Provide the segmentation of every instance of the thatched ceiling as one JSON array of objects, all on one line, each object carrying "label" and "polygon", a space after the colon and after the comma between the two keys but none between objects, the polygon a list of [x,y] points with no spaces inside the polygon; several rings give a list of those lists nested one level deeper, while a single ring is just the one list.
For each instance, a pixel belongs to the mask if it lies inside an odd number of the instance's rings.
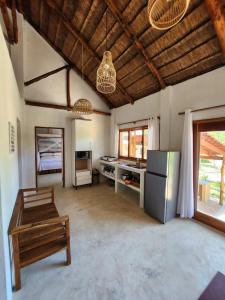
[{"label": "thatched ceiling", "polygon": [[[115,93],[105,97],[112,107],[118,107],[156,92],[165,86],[173,85],[225,65],[225,62],[208,12],[203,0],[191,0],[189,9],[184,19],[169,31],[159,31],[150,27],[147,15],[147,0],[75,0],[31,0],[18,0],[17,5],[18,10],[23,13],[25,18],[60,55],[80,74],[81,68],[81,40],[84,44],[84,71],[87,82],[95,89],[96,72],[105,49],[105,14],[107,10],[108,21],[108,47],[112,52],[114,63],[117,73],[117,89]],[[108,9],[106,5],[110,6],[114,3],[116,7]],[[153,71],[158,71],[158,77]],[[137,44],[141,47],[138,51]]]}]

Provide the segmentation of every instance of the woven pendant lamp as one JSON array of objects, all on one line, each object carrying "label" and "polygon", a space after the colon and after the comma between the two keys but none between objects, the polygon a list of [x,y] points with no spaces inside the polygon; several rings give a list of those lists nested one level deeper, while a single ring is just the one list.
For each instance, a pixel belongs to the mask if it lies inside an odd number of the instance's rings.
[{"label": "woven pendant lamp", "polygon": [[99,92],[106,94],[113,93],[116,89],[116,71],[112,62],[112,56],[110,51],[105,51],[103,57],[102,61],[97,71],[97,74],[96,87]]},{"label": "woven pendant lamp", "polygon": [[[82,98],[76,101],[72,110],[76,115],[89,115],[93,113],[93,108],[91,102],[89,100]],[[82,83],[84,82],[83,75],[83,43],[82,46]]]},{"label": "woven pendant lamp", "polygon": [[85,99],[80,99],[75,102],[75,103],[72,111],[76,114],[83,115],[88,115],[93,113],[93,109],[91,104],[89,100]]},{"label": "woven pendant lamp", "polygon": [[108,94],[113,93],[116,89],[116,71],[113,64],[111,52],[107,50],[107,10],[106,13],[106,51],[104,52],[102,61],[97,71],[96,83],[96,87],[99,92],[104,94]]},{"label": "woven pendant lamp", "polygon": [[148,15],[150,23],[153,27],[159,30],[166,30],[172,27],[178,23],[184,16],[187,11],[190,1],[191,0],[149,0],[148,5]]}]

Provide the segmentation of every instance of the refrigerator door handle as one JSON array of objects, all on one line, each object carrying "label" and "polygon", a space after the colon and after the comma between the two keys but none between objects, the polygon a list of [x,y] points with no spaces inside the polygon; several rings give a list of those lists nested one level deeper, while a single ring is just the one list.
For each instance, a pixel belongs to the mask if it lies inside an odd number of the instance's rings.
[{"label": "refrigerator door handle", "polygon": [[147,171],[147,173],[153,175],[165,178],[167,178],[167,175],[165,175],[153,172]]}]

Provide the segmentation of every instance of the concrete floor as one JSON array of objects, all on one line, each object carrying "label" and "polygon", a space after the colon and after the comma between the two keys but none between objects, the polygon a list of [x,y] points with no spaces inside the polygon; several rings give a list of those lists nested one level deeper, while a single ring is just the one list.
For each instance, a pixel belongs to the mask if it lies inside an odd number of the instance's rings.
[{"label": "concrete floor", "polygon": [[29,266],[22,270],[22,289],[14,294],[14,300],[134,300],[196,300],[218,270],[225,274],[225,235],[194,221],[175,219],[164,225],[158,223],[145,214],[143,210],[138,207],[138,200],[131,194],[121,192],[117,195],[113,193],[113,188],[103,185],[78,189],[79,190],[56,188],[56,202],[61,214],[69,214],[71,223],[72,266],[64,266],[65,253],[61,252],[41,261]]},{"label": "concrete floor", "polygon": [[43,187],[53,185],[63,185],[62,174],[63,173],[54,173],[52,174],[38,175],[37,179],[38,183],[38,187]]}]

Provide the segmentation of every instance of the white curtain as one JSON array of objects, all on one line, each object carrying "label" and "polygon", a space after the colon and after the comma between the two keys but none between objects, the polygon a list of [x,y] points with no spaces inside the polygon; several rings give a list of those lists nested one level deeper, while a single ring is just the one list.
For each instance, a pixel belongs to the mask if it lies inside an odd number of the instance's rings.
[{"label": "white curtain", "polygon": [[193,180],[193,134],[192,115],[190,110],[185,111],[184,124],[183,135],[181,155],[180,180],[179,184],[178,205],[177,212],[181,218],[192,218],[194,215],[194,203]]},{"label": "white curtain", "polygon": [[118,151],[119,147],[119,128],[117,124],[115,124],[114,131],[114,138],[115,136],[114,145],[114,156],[117,158],[119,155]]},{"label": "white curtain", "polygon": [[159,133],[159,121],[158,117],[154,117],[150,119],[149,118],[148,125],[148,150],[159,150],[159,138],[160,140]]}]

